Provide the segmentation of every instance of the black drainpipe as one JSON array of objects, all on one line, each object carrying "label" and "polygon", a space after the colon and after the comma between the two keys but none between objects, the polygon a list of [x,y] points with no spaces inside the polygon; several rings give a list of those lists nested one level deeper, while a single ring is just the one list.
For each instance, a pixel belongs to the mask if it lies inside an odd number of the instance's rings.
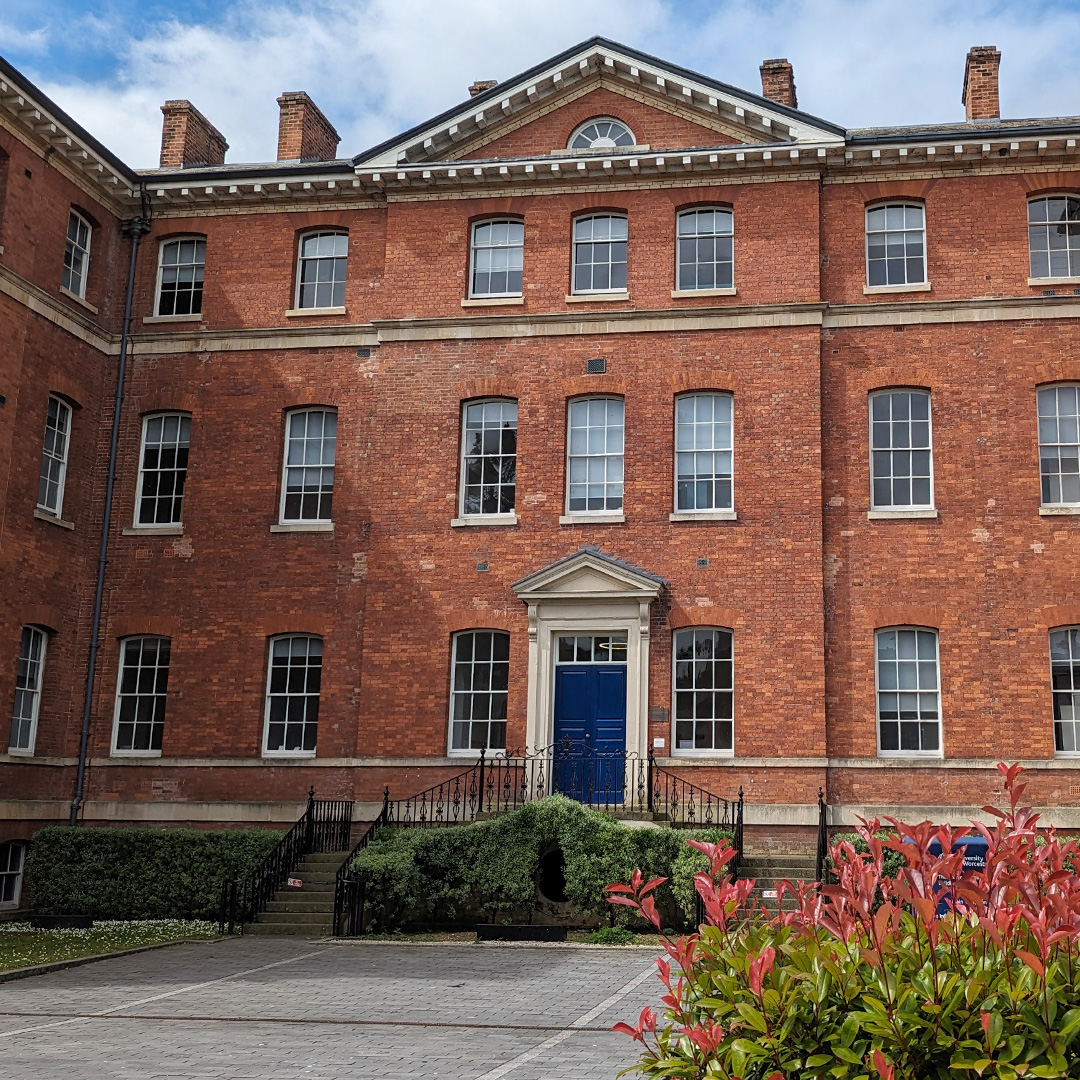
[{"label": "black drainpipe", "polygon": [[69,815],[69,825],[76,826],[85,786],[88,743],[100,631],[112,505],[115,483],[119,432],[123,397],[137,255],[141,239],[150,229],[151,206],[145,184],[140,184],[141,215],[123,223],[122,230],[131,240],[131,249],[113,414],[106,491],[99,554],[93,615],[78,761],[76,788]]}]

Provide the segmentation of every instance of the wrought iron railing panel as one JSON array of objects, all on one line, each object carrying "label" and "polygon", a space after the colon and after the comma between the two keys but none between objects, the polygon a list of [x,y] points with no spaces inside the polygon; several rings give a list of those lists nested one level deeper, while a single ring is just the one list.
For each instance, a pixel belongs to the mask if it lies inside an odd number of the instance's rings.
[{"label": "wrought iron railing panel", "polygon": [[304,814],[252,872],[245,878],[226,882],[223,887],[219,923],[220,931],[232,933],[237,925],[243,930],[243,925],[254,921],[255,917],[266,909],[273,897],[309,853],[345,851],[349,848],[353,808],[353,800],[316,800],[311,787]]},{"label": "wrought iron railing panel", "polygon": [[[656,764],[651,750],[645,759],[632,752],[600,752],[589,744],[564,741],[520,756],[514,752],[490,756],[482,749],[478,760],[466,770],[404,799],[392,800],[386,787],[381,811],[344,860],[335,878],[334,931],[335,936],[361,934],[364,926],[365,885],[362,877],[351,869],[356,856],[368,846],[382,827],[446,827],[498,816],[556,792],[594,808],[623,816],[645,816],[677,827],[730,829],[737,855],[730,869],[737,876],[743,850],[743,795],[741,787],[737,800],[724,798]],[[316,802],[311,791],[307,812],[248,879],[227,886],[222,896],[222,926],[253,921],[308,852],[345,850],[349,847],[352,802]]]}]

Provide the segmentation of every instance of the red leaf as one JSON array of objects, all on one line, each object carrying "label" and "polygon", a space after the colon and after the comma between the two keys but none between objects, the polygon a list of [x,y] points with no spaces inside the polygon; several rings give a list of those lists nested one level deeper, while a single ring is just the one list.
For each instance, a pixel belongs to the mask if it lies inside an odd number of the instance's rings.
[{"label": "red leaf", "polygon": [[1045,976],[1045,966],[1041,960],[1029,951],[1017,949],[1016,953],[1033,972],[1040,977]]},{"label": "red leaf", "polygon": [[882,1078],[882,1080],[894,1080],[894,1066],[887,1062],[880,1050],[875,1049],[873,1056],[873,1064],[875,1069]]}]

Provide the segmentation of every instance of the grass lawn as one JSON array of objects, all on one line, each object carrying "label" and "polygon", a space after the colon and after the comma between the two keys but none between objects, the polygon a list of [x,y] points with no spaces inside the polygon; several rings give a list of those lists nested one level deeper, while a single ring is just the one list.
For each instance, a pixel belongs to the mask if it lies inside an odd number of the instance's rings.
[{"label": "grass lawn", "polygon": [[149,920],[133,922],[99,921],[90,929],[34,930],[25,922],[0,923],[0,971],[107,953],[186,938],[211,938],[217,936],[217,924],[209,921]]}]

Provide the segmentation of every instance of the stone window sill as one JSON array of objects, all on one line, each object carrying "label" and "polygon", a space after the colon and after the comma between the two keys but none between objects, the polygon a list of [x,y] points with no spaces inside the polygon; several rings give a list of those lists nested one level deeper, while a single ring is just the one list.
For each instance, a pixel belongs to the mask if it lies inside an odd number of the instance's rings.
[{"label": "stone window sill", "polygon": [[60,285],[59,290],[61,295],[75,302],[95,315],[99,314],[99,309],[84,299],[84,298]]},{"label": "stone window sill", "polygon": [[47,522],[68,530],[75,530],[74,523],[67,521],[39,509],[35,509],[33,515],[35,519]]},{"label": "stone window sill", "polygon": [[733,511],[718,511],[678,512],[669,513],[669,522],[721,521],[737,521],[737,513]]},{"label": "stone window sill", "polygon": [[911,761],[944,760],[944,755],[940,752],[930,752],[920,753],[908,751],[878,751],[878,759],[893,761],[902,761],[907,760]]},{"label": "stone window sill", "polygon": [[1080,506],[1041,506],[1039,509],[1039,516],[1057,516],[1080,515]]},{"label": "stone window sill", "polygon": [[334,533],[334,522],[312,522],[279,523],[270,525],[269,529],[270,533],[294,533],[311,532]]},{"label": "stone window sill", "polygon": [[452,528],[499,526],[516,526],[519,520],[517,514],[511,513],[510,514],[466,516],[452,519],[450,523]]},{"label": "stone window sill", "polygon": [[7,747],[7,756],[23,760],[31,759],[35,756],[33,748],[25,748]]},{"label": "stone window sill", "polygon": [[286,318],[317,316],[344,315],[347,309],[343,306],[340,307],[318,308],[291,309],[284,312]]},{"label": "stone window sill", "polygon": [[565,303],[582,303],[603,302],[620,301],[624,302],[630,300],[630,294],[627,292],[612,292],[608,293],[576,294],[569,294],[565,296]]},{"label": "stone window sill", "polygon": [[569,514],[560,516],[559,525],[611,524],[620,524],[625,522],[625,515],[621,513],[595,513],[591,514]]},{"label": "stone window sill", "polygon": [[889,510],[870,510],[867,514],[868,520],[897,520],[920,519],[937,519],[938,511],[934,508],[926,508],[924,509]]},{"label": "stone window sill", "polygon": [[1070,276],[1068,277],[1050,277],[1044,278],[1028,277],[1027,282],[1028,286],[1043,287],[1053,287],[1059,285],[1080,285],[1080,276]]},{"label": "stone window sill", "polygon": [[115,758],[144,758],[155,759],[161,757],[161,750],[123,750],[113,749],[109,756]]},{"label": "stone window sill", "polygon": [[307,759],[314,759],[316,756],[316,751],[268,751],[264,750],[261,756],[265,759],[272,760]]},{"label": "stone window sill", "polygon": [[896,285],[872,286],[864,286],[863,291],[864,295],[872,295],[917,292],[927,292],[931,291],[931,282],[923,282],[925,283]]},{"label": "stone window sill", "polygon": [[184,532],[183,524],[174,525],[144,526],[125,527],[122,531],[122,536],[182,536]]},{"label": "stone window sill", "polygon": [[731,759],[735,756],[733,750],[693,750],[672,748],[670,752],[671,757],[683,760],[704,759]]},{"label": "stone window sill", "polygon": [[186,322],[201,322],[203,317],[201,312],[196,313],[167,315],[153,315],[143,317],[142,322],[146,324],[175,323]]},{"label": "stone window sill", "polygon": [[732,296],[737,295],[737,289],[734,287],[720,288],[689,290],[671,290],[671,297],[677,299],[699,297]]},{"label": "stone window sill", "polygon": [[524,297],[519,295],[514,296],[481,298],[470,298],[461,300],[461,306],[465,308],[472,307],[503,306],[524,305]]}]

